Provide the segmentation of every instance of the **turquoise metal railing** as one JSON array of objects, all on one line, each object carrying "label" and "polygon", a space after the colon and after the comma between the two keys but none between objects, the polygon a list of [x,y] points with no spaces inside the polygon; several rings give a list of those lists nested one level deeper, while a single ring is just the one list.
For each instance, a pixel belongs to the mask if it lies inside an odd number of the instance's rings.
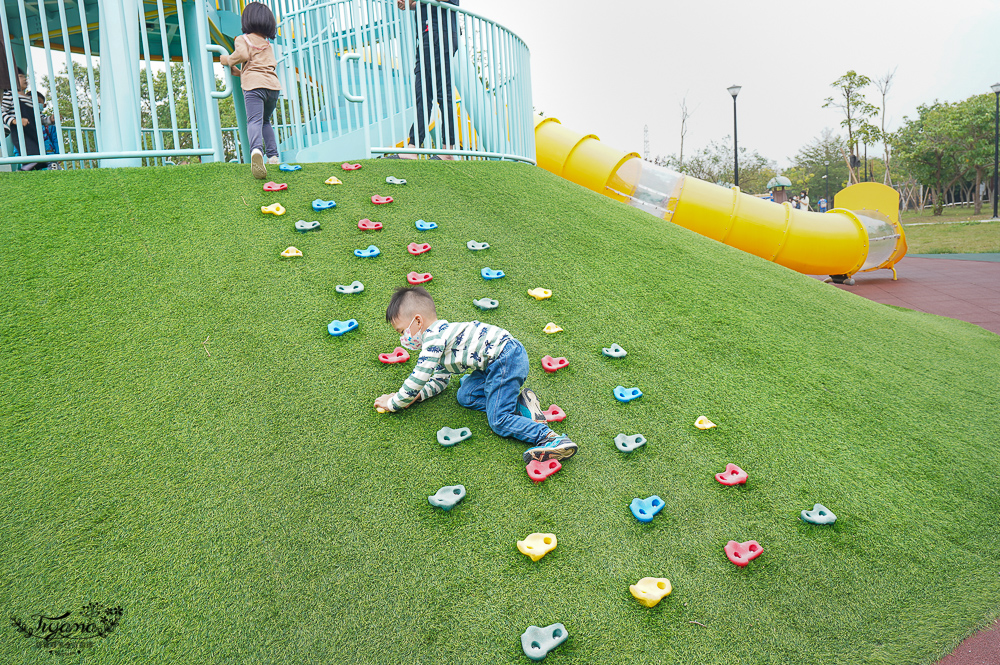
[{"label": "turquoise metal railing", "polygon": [[[278,17],[280,31],[274,45],[284,90],[273,122],[283,159],[290,161],[341,160],[391,153],[457,154],[472,158],[535,160],[528,49],[517,36],[494,22],[448,4],[422,1],[418,28],[418,11],[399,11],[394,0],[265,0]],[[164,164],[185,158],[207,161],[248,159],[242,92],[238,80],[214,61],[219,53],[232,50],[232,41],[239,33],[243,0],[5,0],[0,17],[0,86],[17,87],[17,76],[4,78],[3,69],[25,71],[26,90],[46,93],[46,103],[15,104],[8,140],[0,140],[0,166],[51,159],[78,167]],[[33,143],[43,146],[45,125],[52,121],[58,141],[59,157],[25,154]],[[405,145],[411,127],[419,129],[418,115],[426,127],[426,138],[418,144]],[[228,115],[238,126],[224,128],[220,119],[220,99]],[[417,106],[418,89],[428,102]],[[418,71],[424,84],[418,87],[414,77]]]}]

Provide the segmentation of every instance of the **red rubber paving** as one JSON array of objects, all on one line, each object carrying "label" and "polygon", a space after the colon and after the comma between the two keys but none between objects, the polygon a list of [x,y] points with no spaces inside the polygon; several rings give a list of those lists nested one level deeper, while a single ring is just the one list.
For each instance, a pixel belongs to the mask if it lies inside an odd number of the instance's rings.
[{"label": "red rubber paving", "polygon": [[898,280],[893,282],[891,271],[883,270],[855,274],[856,285],[851,286],[835,285],[842,289],[877,302],[967,321],[1000,335],[1000,262],[972,261],[907,257],[897,265]]},{"label": "red rubber paving", "polygon": [[[963,320],[1000,334],[1000,263],[994,262],[920,258],[906,258],[897,265],[898,280],[893,281],[891,271],[883,270],[855,275],[856,284],[852,286],[836,285],[837,287],[877,302]],[[949,655],[939,661],[936,665],[1000,665],[1000,619],[990,627],[966,639]]]}]

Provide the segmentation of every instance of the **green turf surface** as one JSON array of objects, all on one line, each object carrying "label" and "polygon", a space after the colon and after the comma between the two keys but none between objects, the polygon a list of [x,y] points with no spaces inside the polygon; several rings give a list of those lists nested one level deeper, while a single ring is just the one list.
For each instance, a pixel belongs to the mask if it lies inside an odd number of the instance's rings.
[{"label": "green turf surface", "polygon": [[[55,616],[93,601],[123,607],[121,624],[79,663],[525,663],[518,637],[529,626],[563,622],[571,636],[546,663],[931,663],[1000,612],[1000,451],[998,436],[1000,337],[971,324],[873,303],[688,232],[526,165],[376,160],[353,174],[325,164],[270,176],[291,189],[266,195],[243,167],[228,165],[14,174],[1,177],[8,214],[0,227],[0,425],[1,431],[0,607],[11,617]],[[503,325],[524,343],[533,362],[530,382],[546,407],[555,402],[569,414],[562,426],[582,447],[557,475],[537,486],[525,475],[521,443],[493,436],[483,414],[458,407],[453,391],[399,414],[375,415],[373,398],[397,388],[415,362],[385,367],[375,357],[398,346],[398,337],[382,319],[390,294],[409,271],[430,271],[441,317]],[[0,663],[52,663],[52,657],[9,627],[0,644]],[[655,608],[641,607],[627,589],[643,576],[668,577],[675,591]],[[533,532],[555,532],[559,547],[536,564],[517,552],[515,542]],[[727,562],[722,549],[729,539],[760,541],[764,554],[743,570]],[[427,495],[457,482],[469,490],[464,501],[447,514],[428,505]],[[648,525],[635,521],[627,504],[656,493],[666,508]],[[834,527],[808,526],[797,515],[818,501],[840,516]],[[747,486],[722,487],[712,477],[731,461],[750,472]],[[434,438],[440,426],[472,428],[473,439],[445,449]],[[616,433],[643,433],[649,443],[627,456],[612,445]],[[361,328],[337,339],[326,332],[331,319],[358,319]],[[549,376],[539,366],[543,354],[569,357],[569,367]],[[614,386],[639,387],[646,396],[626,405],[611,397]],[[314,214],[307,205],[315,198],[336,198],[338,209]],[[339,295],[333,287],[359,279],[367,288],[359,295]],[[283,217],[261,215],[259,207],[279,200],[289,209]],[[297,219],[322,221],[320,233],[294,233]],[[482,313],[471,304],[477,297],[497,298],[500,309]],[[355,259],[352,250],[373,244],[383,251],[376,259]],[[413,258],[404,247],[414,241],[432,243],[431,252]],[[386,224],[377,234],[356,229],[363,216]],[[618,361],[600,355],[614,341],[630,353]],[[552,299],[538,302],[525,293],[534,286],[553,289]],[[720,426],[704,433],[691,425],[701,414]],[[485,265],[507,273],[487,283],[478,274]],[[289,244],[304,251],[301,260],[278,257]],[[396,197],[389,207],[370,204],[372,193]],[[415,231],[418,217],[441,225],[432,232]],[[465,249],[472,239],[492,244],[482,253]],[[566,329],[551,337],[541,331],[550,320]],[[387,186],[387,174],[409,179],[407,186]],[[321,184],[337,174],[344,186]]]}]

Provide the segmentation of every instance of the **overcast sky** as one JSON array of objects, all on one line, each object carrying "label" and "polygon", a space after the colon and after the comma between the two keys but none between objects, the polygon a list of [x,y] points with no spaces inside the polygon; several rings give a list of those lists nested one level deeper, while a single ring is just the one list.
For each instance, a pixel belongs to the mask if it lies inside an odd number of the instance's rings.
[{"label": "overcast sky", "polygon": [[[690,115],[685,154],[732,133],[733,101],[726,89],[734,83],[743,87],[737,99],[739,144],[785,166],[798,150],[827,127],[839,129],[840,111],[821,108],[826,97],[836,94],[829,84],[851,68],[874,79],[896,68],[896,76],[888,100],[888,129],[897,129],[904,115],[914,116],[917,105],[937,99],[955,101],[990,91],[990,85],[1000,81],[1000,0],[954,0],[947,2],[884,0],[791,1],[719,0],[633,0],[629,2],[550,0],[462,0],[461,7],[497,21],[519,35],[531,50],[534,107],[573,129],[596,134],[605,142],[623,150],[643,152],[643,126],[649,125],[650,156],[676,154],[680,143],[680,101],[686,97]],[[880,104],[880,97],[872,85],[865,93],[870,102]]]}]

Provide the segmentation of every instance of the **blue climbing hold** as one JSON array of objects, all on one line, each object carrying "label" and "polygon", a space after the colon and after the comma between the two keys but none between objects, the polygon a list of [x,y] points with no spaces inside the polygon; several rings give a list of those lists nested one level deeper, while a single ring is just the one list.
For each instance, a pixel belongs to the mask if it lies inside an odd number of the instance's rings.
[{"label": "blue climbing hold", "polygon": [[447,427],[442,427],[437,433],[437,441],[443,446],[449,447],[467,439],[471,438],[472,434],[470,428],[465,428],[455,429]]},{"label": "blue climbing hold", "polygon": [[613,358],[621,358],[626,356],[627,352],[620,346],[616,342],[609,347],[602,348],[602,352],[605,356]]},{"label": "blue climbing hold", "polygon": [[643,396],[643,393],[637,388],[633,388],[627,389],[622,386],[617,386],[614,390],[614,394],[615,398],[622,402],[629,402]]},{"label": "blue climbing hold", "polygon": [[329,333],[333,336],[340,336],[358,328],[358,322],[354,318],[346,321],[334,320],[328,326]]},{"label": "blue climbing hold", "polygon": [[422,231],[431,230],[436,228],[439,226],[434,222],[427,222],[422,219],[420,219],[415,222],[416,229]]},{"label": "blue climbing hold", "polygon": [[653,495],[644,500],[637,498],[633,499],[630,505],[630,510],[639,522],[649,523],[655,515],[662,510],[664,504],[660,497]]},{"label": "blue climbing hold", "polygon": [[637,434],[630,436],[620,433],[614,440],[616,448],[623,452],[631,452],[644,445],[647,441],[641,434]]},{"label": "blue climbing hold", "polygon": [[295,223],[295,227],[296,231],[303,233],[310,231],[316,230],[320,230],[320,223],[317,221],[307,222],[303,220],[300,220]]},{"label": "blue climbing hold", "polygon": [[317,199],[312,202],[312,208],[316,211],[320,211],[328,209],[335,208],[337,204],[332,200],[328,200]]},{"label": "blue climbing hold", "polygon": [[529,626],[521,636],[522,649],[527,657],[534,661],[541,661],[554,649],[563,643],[568,638],[568,634],[563,623],[556,623],[545,627]]},{"label": "blue climbing hold", "polygon": [[302,169],[302,165],[292,165],[284,163],[279,166],[279,170],[288,172],[293,171],[297,171]]},{"label": "blue climbing hold", "polygon": [[482,277],[486,280],[492,280],[502,278],[505,276],[505,272],[498,270],[492,270],[488,267],[484,267],[481,272]]},{"label": "blue climbing hold", "polygon": [[801,511],[801,519],[812,524],[823,525],[833,524],[837,518],[834,513],[821,504],[816,503],[812,510],[805,510]]},{"label": "blue climbing hold", "polygon": [[362,282],[355,280],[349,285],[337,285],[335,288],[336,292],[343,294],[355,294],[364,291],[364,286]]},{"label": "blue climbing hold", "polygon": [[435,494],[428,497],[429,503],[434,506],[439,507],[447,511],[452,508],[466,496],[466,488],[462,485],[456,485],[454,486],[445,486],[438,490]]},{"label": "blue climbing hold", "polygon": [[473,304],[482,310],[488,310],[497,308],[499,306],[499,302],[497,300],[484,297],[478,300],[474,300]]},{"label": "blue climbing hold", "polygon": [[378,256],[380,254],[380,250],[374,245],[370,245],[366,250],[358,249],[354,250],[355,256],[362,258],[370,258]]}]

